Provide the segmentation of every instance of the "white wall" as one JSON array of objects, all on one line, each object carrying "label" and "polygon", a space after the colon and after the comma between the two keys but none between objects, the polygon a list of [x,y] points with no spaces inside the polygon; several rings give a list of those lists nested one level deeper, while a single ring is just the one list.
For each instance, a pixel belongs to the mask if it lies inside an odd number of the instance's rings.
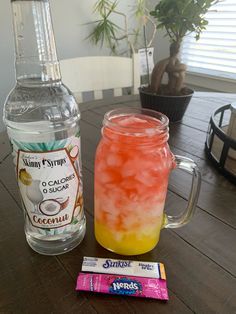
[{"label": "white wall", "polygon": [[[95,20],[96,18],[92,13],[96,0],[50,0],[55,35],[56,39],[57,49],[59,59],[81,56],[98,55],[109,55],[109,50],[104,48],[102,49],[91,44],[86,38],[92,29],[92,25],[84,25],[87,23]],[[7,95],[15,83],[14,64],[14,42],[12,29],[11,10],[10,0],[0,0],[0,133],[3,129],[2,114],[3,105]],[[122,10],[131,11],[131,7],[135,0],[127,0],[125,1],[120,1],[119,8]]]},{"label": "white wall", "polygon": [[81,56],[100,55],[109,54],[109,50],[104,48],[102,49],[98,46],[93,45],[90,41],[86,39],[92,29],[92,25],[87,25],[85,24],[95,20],[96,16],[92,14],[94,4],[97,0],[88,0],[84,1],[78,0],[50,0],[52,17],[57,48],[58,58],[61,59]]}]

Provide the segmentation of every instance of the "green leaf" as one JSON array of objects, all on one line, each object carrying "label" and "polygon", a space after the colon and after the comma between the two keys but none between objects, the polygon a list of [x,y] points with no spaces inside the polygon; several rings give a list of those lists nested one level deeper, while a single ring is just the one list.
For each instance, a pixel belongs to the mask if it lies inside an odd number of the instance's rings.
[{"label": "green leaf", "polygon": [[74,217],[71,224],[77,224],[79,221],[75,218]]},{"label": "green leaf", "polygon": [[207,12],[211,7],[213,5],[220,1],[218,0],[161,0],[150,13],[157,21],[157,28],[165,28],[170,38],[175,41],[181,41],[184,36],[189,33],[196,32],[196,39],[199,39],[201,33],[205,28],[208,23],[204,17]]}]

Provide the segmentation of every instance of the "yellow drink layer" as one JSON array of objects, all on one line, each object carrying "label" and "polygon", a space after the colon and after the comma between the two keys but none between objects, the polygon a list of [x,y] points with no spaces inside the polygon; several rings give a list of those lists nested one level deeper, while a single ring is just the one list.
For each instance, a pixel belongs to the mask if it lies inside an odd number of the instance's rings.
[{"label": "yellow drink layer", "polygon": [[99,243],[101,245],[106,248],[119,254],[126,255],[131,255],[142,254],[151,250],[155,247],[159,240],[160,233],[162,222],[161,217],[158,222],[148,227],[146,226],[143,230],[139,228],[138,230],[121,231],[117,232],[108,227],[104,224],[95,221],[95,235],[96,239]]}]

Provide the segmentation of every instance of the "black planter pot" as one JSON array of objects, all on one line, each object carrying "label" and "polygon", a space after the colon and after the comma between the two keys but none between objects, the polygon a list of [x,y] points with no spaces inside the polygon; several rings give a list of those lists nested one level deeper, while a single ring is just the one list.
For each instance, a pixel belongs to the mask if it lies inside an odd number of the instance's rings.
[{"label": "black planter pot", "polygon": [[175,122],[180,121],[183,117],[185,112],[194,92],[192,89],[188,89],[190,94],[179,96],[157,95],[147,91],[145,87],[143,87],[139,88],[139,89],[141,104],[142,108],[151,109],[160,112],[164,114],[169,118],[170,122]]}]

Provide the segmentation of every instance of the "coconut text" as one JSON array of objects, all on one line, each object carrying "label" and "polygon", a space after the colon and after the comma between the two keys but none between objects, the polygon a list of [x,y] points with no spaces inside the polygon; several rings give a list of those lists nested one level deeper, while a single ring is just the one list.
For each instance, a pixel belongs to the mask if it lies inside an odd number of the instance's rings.
[{"label": "coconut text", "polygon": [[33,221],[38,224],[43,225],[44,225],[45,228],[45,225],[54,225],[60,223],[67,222],[69,220],[69,216],[70,215],[66,214],[65,215],[52,218],[43,218],[36,216],[38,215],[33,215]]}]

